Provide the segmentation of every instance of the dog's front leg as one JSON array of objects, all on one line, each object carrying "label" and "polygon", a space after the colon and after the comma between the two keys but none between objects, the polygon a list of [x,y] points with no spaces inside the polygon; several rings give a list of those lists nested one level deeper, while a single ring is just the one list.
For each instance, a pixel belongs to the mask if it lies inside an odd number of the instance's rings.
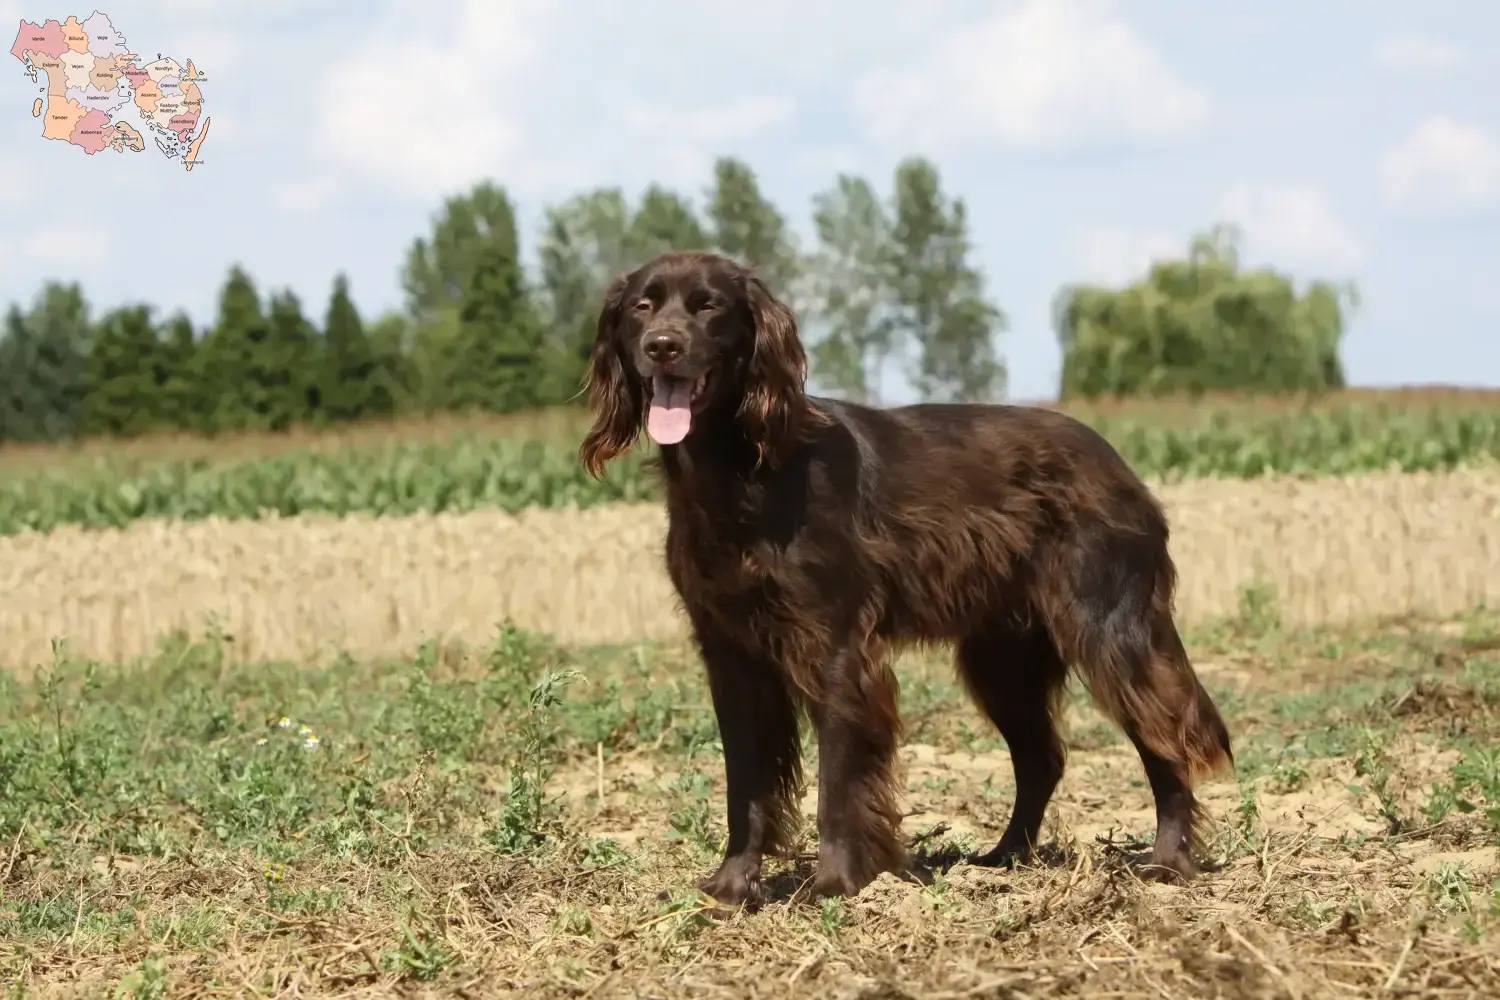
[{"label": "dog's front leg", "polygon": [[796,793],[800,777],[800,744],[795,706],[784,674],[768,659],[704,628],[697,628],[723,747],[727,788],[728,838],[724,858],[717,870],[698,887],[726,905],[757,905],[761,900],[761,874],[763,854],[788,845],[794,829]]},{"label": "dog's front leg", "polygon": [[853,642],[833,658],[824,676],[816,717],[819,752],[818,795],[819,865],[813,888],[816,895],[855,895],[881,872],[901,869],[906,863],[906,852],[901,848],[894,766],[901,732],[897,680],[883,657]]}]

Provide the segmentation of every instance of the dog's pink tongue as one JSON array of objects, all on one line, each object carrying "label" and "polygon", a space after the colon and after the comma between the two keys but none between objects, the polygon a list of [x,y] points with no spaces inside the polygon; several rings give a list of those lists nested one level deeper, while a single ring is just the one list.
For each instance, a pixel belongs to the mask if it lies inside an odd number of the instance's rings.
[{"label": "dog's pink tongue", "polygon": [[653,384],[653,396],[648,412],[647,429],[654,442],[663,445],[679,444],[689,433],[691,422],[691,382],[687,379],[656,375]]}]

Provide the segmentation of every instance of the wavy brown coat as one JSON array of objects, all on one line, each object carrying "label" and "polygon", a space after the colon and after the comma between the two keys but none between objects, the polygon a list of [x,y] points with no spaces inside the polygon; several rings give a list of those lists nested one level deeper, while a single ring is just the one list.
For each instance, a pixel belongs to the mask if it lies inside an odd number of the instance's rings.
[{"label": "wavy brown coat", "polygon": [[1226,727],[1190,664],[1173,620],[1174,571],[1163,510],[1117,452],[1094,430],[1057,411],[1001,405],[925,404],[883,410],[805,394],[805,356],[793,314],[749,271],[715,254],[667,253],[615,281],[606,293],[586,386],[596,419],[579,452],[593,475],[637,440],[653,398],[680,378],[699,386],[686,439],[659,448],[669,520],[665,559],[705,663],[725,756],[729,834],[724,861],[701,887],[725,903],[759,902],[762,854],[790,849],[800,777],[798,710],[810,719],[818,739],[818,865],[814,892],[853,895],[878,874],[911,864],[900,839],[895,762],[901,727],[891,653],[904,642],[952,642],[965,687],[1009,744],[1016,787],[1012,818],[996,846],[972,862],[1004,865],[1029,857],[1065,763],[1057,716],[1069,665],[1079,670],[1099,708],[1122,728],[1139,753],[1156,802],[1158,831],[1146,872],[1190,879],[1195,873],[1195,779],[1233,761]]}]

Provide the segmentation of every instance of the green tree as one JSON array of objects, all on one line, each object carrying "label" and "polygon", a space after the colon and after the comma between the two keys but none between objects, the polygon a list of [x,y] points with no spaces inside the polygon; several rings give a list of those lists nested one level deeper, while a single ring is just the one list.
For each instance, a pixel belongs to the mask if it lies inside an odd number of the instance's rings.
[{"label": "green tree", "polygon": [[626,267],[636,267],[662,252],[707,249],[712,245],[690,201],[683,196],[653,183],[645,191],[633,215],[626,236]]},{"label": "green tree", "polygon": [[258,385],[262,406],[255,425],[275,431],[284,431],[297,423],[314,420],[321,415],[321,386],[323,367],[316,332],[303,313],[300,300],[289,288],[271,296],[266,325],[267,335],[257,346],[251,377]]},{"label": "green tree", "polygon": [[633,218],[623,192],[616,187],[586,192],[548,210],[538,249],[541,288],[544,292],[546,341],[543,351],[544,383],[539,391],[543,399],[583,401],[579,391],[586,360],[594,340],[596,320],[603,292],[615,275],[633,265],[628,236]]},{"label": "green tree", "polygon": [[477,184],[468,194],[448,198],[433,221],[431,236],[414,240],[409,250],[403,276],[409,314],[419,322],[432,319],[442,307],[458,308],[477,268],[480,249],[488,245],[496,245],[505,257],[519,260],[519,245],[513,204],[504,189],[489,182]]},{"label": "green tree", "polygon": [[[382,314],[368,327],[367,333],[378,380],[377,400],[373,408],[377,416],[388,413],[392,415],[421,410],[420,385],[416,370],[415,344],[415,327],[409,316],[402,312],[393,310]],[[381,391],[389,398],[389,403],[378,398]]]},{"label": "green tree", "polygon": [[749,165],[735,158],[722,157],[714,164],[714,180],[708,192],[706,212],[713,246],[719,251],[754,269],[782,299],[795,309],[797,305],[797,283],[801,270],[796,243],[781,213],[761,192],[757,177]]},{"label": "green tree", "polygon": [[1299,296],[1292,277],[1268,268],[1245,270],[1240,263],[1241,232],[1232,225],[1220,225],[1192,238],[1185,259],[1156,261],[1142,279],[1119,289],[1072,285],[1061,290],[1054,305],[1054,322],[1063,356],[1061,396],[1194,394],[1209,391],[1313,392],[1342,387],[1345,381],[1338,353],[1347,310],[1358,304],[1354,286],[1315,281]]},{"label": "green tree", "polygon": [[198,428],[209,432],[264,427],[264,416],[272,409],[264,389],[264,379],[259,369],[263,363],[262,346],[270,333],[255,284],[241,266],[234,264],[220,293],[217,318],[194,355],[194,376],[198,388],[195,423]]},{"label": "green tree", "polygon": [[813,196],[813,219],[817,243],[806,265],[805,310],[810,324],[821,326],[824,332],[811,345],[810,373],[815,382],[858,401],[878,401],[882,371],[896,346],[891,273],[891,221],[875,190],[866,179],[840,174],[833,187]]},{"label": "green tree", "polygon": [[406,356],[410,380],[408,384],[409,406],[417,412],[430,414],[449,408],[452,404],[452,386],[451,381],[458,349],[460,323],[458,307],[445,305],[421,322],[406,316],[410,331],[409,346]]},{"label": "green tree", "polygon": [[87,305],[78,284],[47,283],[25,315],[14,305],[7,313],[4,334],[0,338],[0,440],[23,441],[53,441],[71,438],[80,432],[87,393],[91,332]]},{"label": "green tree", "polygon": [[90,434],[133,435],[163,424],[165,415],[157,376],[160,368],[162,348],[148,305],[133,305],[115,309],[100,319],[93,336],[88,362],[88,389],[84,407],[84,431]]},{"label": "green tree", "polygon": [[484,409],[506,413],[536,405],[536,382],[541,344],[539,324],[531,313],[518,262],[495,243],[482,247],[458,312],[458,328],[450,349],[448,405],[457,409]]},{"label": "green tree", "polygon": [[153,372],[157,396],[156,409],[161,426],[184,429],[198,426],[199,391],[195,381],[195,355],[198,345],[195,329],[191,319],[179,311],[169,319],[161,332]]},{"label": "green tree", "polygon": [[324,328],[325,372],[322,403],[325,416],[334,421],[351,421],[367,417],[388,417],[395,409],[395,391],[390,374],[376,355],[376,349],[349,294],[347,278],[340,273],[335,279],[327,310]]},{"label": "green tree", "polygon": [[813,196],[813,222],[818,241],[806,264],[809,325],[822,329],[811,349],[811,374],[818,383],[858,400],[878,402],[880,384],[893,357],[908,360],[907,375],[920,397],[927,400],[972,401],[992,399],[1003,393],[1006,373],[994,341],[1006,324],[1004,314],[985,297],[982,276],[968,261],[970,251],[965,204],[944,194],[936,167],[924,159],[910,158],[897,166],[891,200],[884,204],[868,180],[841,174],[832,188]]},{"label": "green tree", "polygon": [[918,347],[918,359],[912,381],[921,399],[944,401],[985,401],[997,398],[1005,391],[1006,369],[996,350],[995,337],[1007,327],[1004,314],[984,297],[983,278],[967,259],[971,250],[964,201],[945,197],[937,167],[922,158],[910,158],[897,165],[891,236],[895,336]]},{"label": "green tree", "polygon": [[493,373],[464,369],[470,359],[514,354],[496,341],[485,347],[482,337],[501,337],[525,343],[536,335],[536,312],[520,263],[520,253],[513,206],[504,189],[485,181],[465,195],[450,197],[434,220],[430,238],[416,240],[409,251],[403,278],[408,314],[414,325],[412,370],[419,381],[417,396],[423,409],[483,404],[474,395],[476,385],[487,384]]}]

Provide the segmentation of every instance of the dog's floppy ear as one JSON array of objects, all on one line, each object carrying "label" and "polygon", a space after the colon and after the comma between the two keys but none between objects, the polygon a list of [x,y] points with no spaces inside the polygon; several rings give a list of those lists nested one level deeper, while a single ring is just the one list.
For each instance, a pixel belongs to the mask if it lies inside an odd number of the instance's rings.
[{"label": "dog's floppy ear", "polygon": [[627,376],[623,357],[615,333],[622,316],[625,292],[631,275],[626,274],[616,278],[605,291],[597,325],[597,332],[584,381],[590,407],[597,417],[580,446],[579,454],[584,467],[594,479],[601,478],[606,463],[627,451],[639,435],[644,415],[644,394],[638,381]]},{"label": "dog's floppy ear", "polygon": [[738,415],[757,450],[757,463],[777,468],[796,445],[802,430],[813,414],[809,412],[804,389],[807,361],[792,311],[774,296],[759,277],[747,273],[744,282],[749,308],[755,327],[753,353],[748,365],[746,387]]}]

